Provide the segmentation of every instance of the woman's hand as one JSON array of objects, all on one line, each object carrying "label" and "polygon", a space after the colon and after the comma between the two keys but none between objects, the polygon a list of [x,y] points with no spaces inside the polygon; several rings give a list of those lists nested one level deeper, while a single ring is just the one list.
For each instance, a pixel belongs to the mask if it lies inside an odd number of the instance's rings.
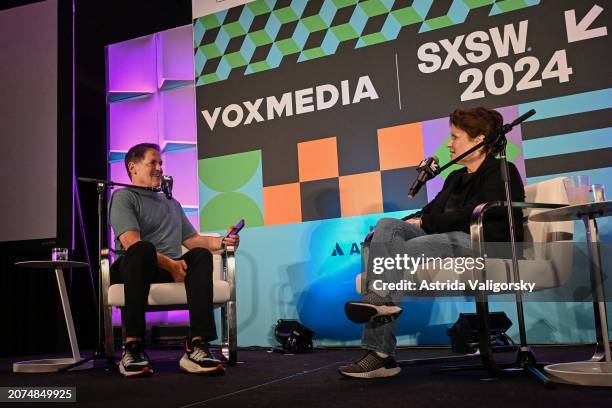
[{"label": "woman's hand", "polygon": [[420,228],[421,228],[421,223],[422,225],[421,218],[419,217],[414,217],[416,218],[411,218],[406,220],[405,222],[416,226]]}]

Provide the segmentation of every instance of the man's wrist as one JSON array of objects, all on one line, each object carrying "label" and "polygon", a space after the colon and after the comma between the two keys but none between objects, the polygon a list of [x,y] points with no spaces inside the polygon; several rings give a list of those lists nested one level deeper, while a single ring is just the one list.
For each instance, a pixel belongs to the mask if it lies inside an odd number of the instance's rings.
[{"label": "man's wrist", "polygon": [[422,226],[422,221],[421,217],[415,217],[405,220],[405,222],[418,227],[421,228]]},{"label": "man's wrist", "polygon": [[423,215],[419,216],[419,226],[422,230],[423,228],[424,221],[424,217],[425,217],[429,216],[426,214],[421,214]]},{"label": "man's wrist", "polygon": [[224,237],[222,236],[220,237],[219,238],[219,242],[217,250],[221,250],[225,247],[224,242]]},{"label": "man's wrist", "polygon": [[175,261],[170,258],[164,255],[159,252],[157,252],[157,260],[158,266],[164,269],[169,271],[171,269],[173,262]]}]

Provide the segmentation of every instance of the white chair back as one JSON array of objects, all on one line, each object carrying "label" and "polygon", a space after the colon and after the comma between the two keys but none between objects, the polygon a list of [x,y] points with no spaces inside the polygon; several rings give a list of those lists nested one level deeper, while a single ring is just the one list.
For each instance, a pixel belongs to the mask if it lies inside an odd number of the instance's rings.
[{"label": "white chair back", "polygon": [[[538,288],[544,288],[561,286],[568,280],[572,273],[573,247],[570,243],[573,239],[574,221],[548,222],[537,222],[530,220],[524,224],[524,240],[535,244],[533,248],[524,250],[525,257],[536,261],[546,260],[552,264],[552,273],[539,274],[531,274],[533,281],[538,283]],[[564,183],[565,176],[552,179],[525,186],[526,202],[561,204],[568,204],[568,199]],[[525,211],[526,217],[548,210],[544,209],[530,209]]]},{"label": "white chair back", "polygon": [[[530,221],[524,225],[525,229],[525,241],[542,243],[546,242],[571,240],[573,238],[574,222],[569,221],[557,222],[538,222]],[[565,176],[552,179],[525,186],[525,202],[564,204],[568,204],[568,200],[564,184]],[[532,215],[547,210],[537,209],[531,209],[524,212],[526,216]]]}]

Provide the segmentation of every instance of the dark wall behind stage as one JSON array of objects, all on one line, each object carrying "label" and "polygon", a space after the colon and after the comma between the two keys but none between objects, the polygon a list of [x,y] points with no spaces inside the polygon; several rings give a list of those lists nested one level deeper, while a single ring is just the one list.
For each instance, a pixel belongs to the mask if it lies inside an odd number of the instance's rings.
[{"label": "dark wall behind stage", "polygon": [[[75,171],[77,176],[106,178],[107,148],[105,85],[105,46],[114,43],[191,23],[191,4],[190,0],[156,1],[103,1],[75,0],[75,122]],[[42,259],[49,256],[47,248],[43,248],[38,244],[23,242],[18,245],[0,249],[0,266],[3,272],[0,281],[0,306],[5,317],[3,323],[0,350],[0,356],[12,356],[63,351],[70,351],[54,273],[41,271],[16,269],[13,264],[16,260]],[[84,269],[74,269],[71,277],[67,277],[73,315],[80,347],[85,350],[93,348],[97,339],[96,314],[88,270]],[[79,190],[89,251],[95,264],[97,248],[96,192],[94,186],[82,185]],[[77,219],[75,229],[77,244],[73,259],[85,261],[85,256]],[[69,19],[60,23],[60,42],[71,32]],[[32,1],[2,1],[1,9],[33,3]],[[72,87],[70,81],[59,81],[58,86],[69,97]],[[60,64],[60,69],[70,69],[71,63],[69,59]],[[59,0],[61,4],[70,8],[71,1]],[[97,274],[93,278],[97,282]]]}]

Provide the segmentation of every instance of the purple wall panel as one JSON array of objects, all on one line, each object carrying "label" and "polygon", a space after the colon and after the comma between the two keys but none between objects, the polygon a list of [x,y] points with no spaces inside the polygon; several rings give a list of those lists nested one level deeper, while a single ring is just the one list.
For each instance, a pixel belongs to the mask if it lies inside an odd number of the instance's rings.
[{"label": "purple wall panel", "polygon": [[156,53],[155,40],[154,36],[148,36],[112,45],[107,48],[107,73],[108,77],[107,92],[155,92],[157,88],[156,81]]},{"label": "purple wall panel", "polygon": [[114,162],[110,163],[109,168],[109,175],[111,180],[116,182],[125,183],[130,183],[130,180],[125,169],[125,166],[123,161],[119,162]]},{"label": "purple wall panel", "polygon": [[196,141],[195,91],[195,88],[188,86],[164,91],[159,93],[160,103],[160,142],[167,141]]},{"label": "purple wall panel", "polygon": [[197,168],[195,164],[197,162],[196,149],[192,148],[193,149],[175,151],[164,153],[163,157],[164,163],[164,173],[174,177],[173,191],[173,195],[182,205],[192,205],[198,203],[198,187]]},{"label": "purple wall panel", "polygon": [[181,310],[177,311],[168,311],[167,314],[167,322],[173,325],[189,325],[189,312],[185,310]]},{"label": "purple wall panel", "polygon": [[158,142],[159,125],[158,124],[158,98],[155,94],[150,96],[113,103],[109,105],[110,114],[109,121],[110,136],[109,140],[110,144],[110,150],[119,150],[126,151],[132,146],[138,143],[147,142]]},{"label": "purple wall panel", "polygon": [[185,26],[157,33],[157,65],[158,87],[162,87],[164,80],[193,80],[194,76],[194,59],[192,25]]},{"label": "purple wall panel", "polygon": [[[147,327],[154,325],[189,325],[189,311],[170,311],[168,312],[150,312],[146,313],[146,321]],[[121,314],[119,309],[113,307],[112,318],[112,322],[114,326],[119,326],[122,324],[121,319]]]}]

